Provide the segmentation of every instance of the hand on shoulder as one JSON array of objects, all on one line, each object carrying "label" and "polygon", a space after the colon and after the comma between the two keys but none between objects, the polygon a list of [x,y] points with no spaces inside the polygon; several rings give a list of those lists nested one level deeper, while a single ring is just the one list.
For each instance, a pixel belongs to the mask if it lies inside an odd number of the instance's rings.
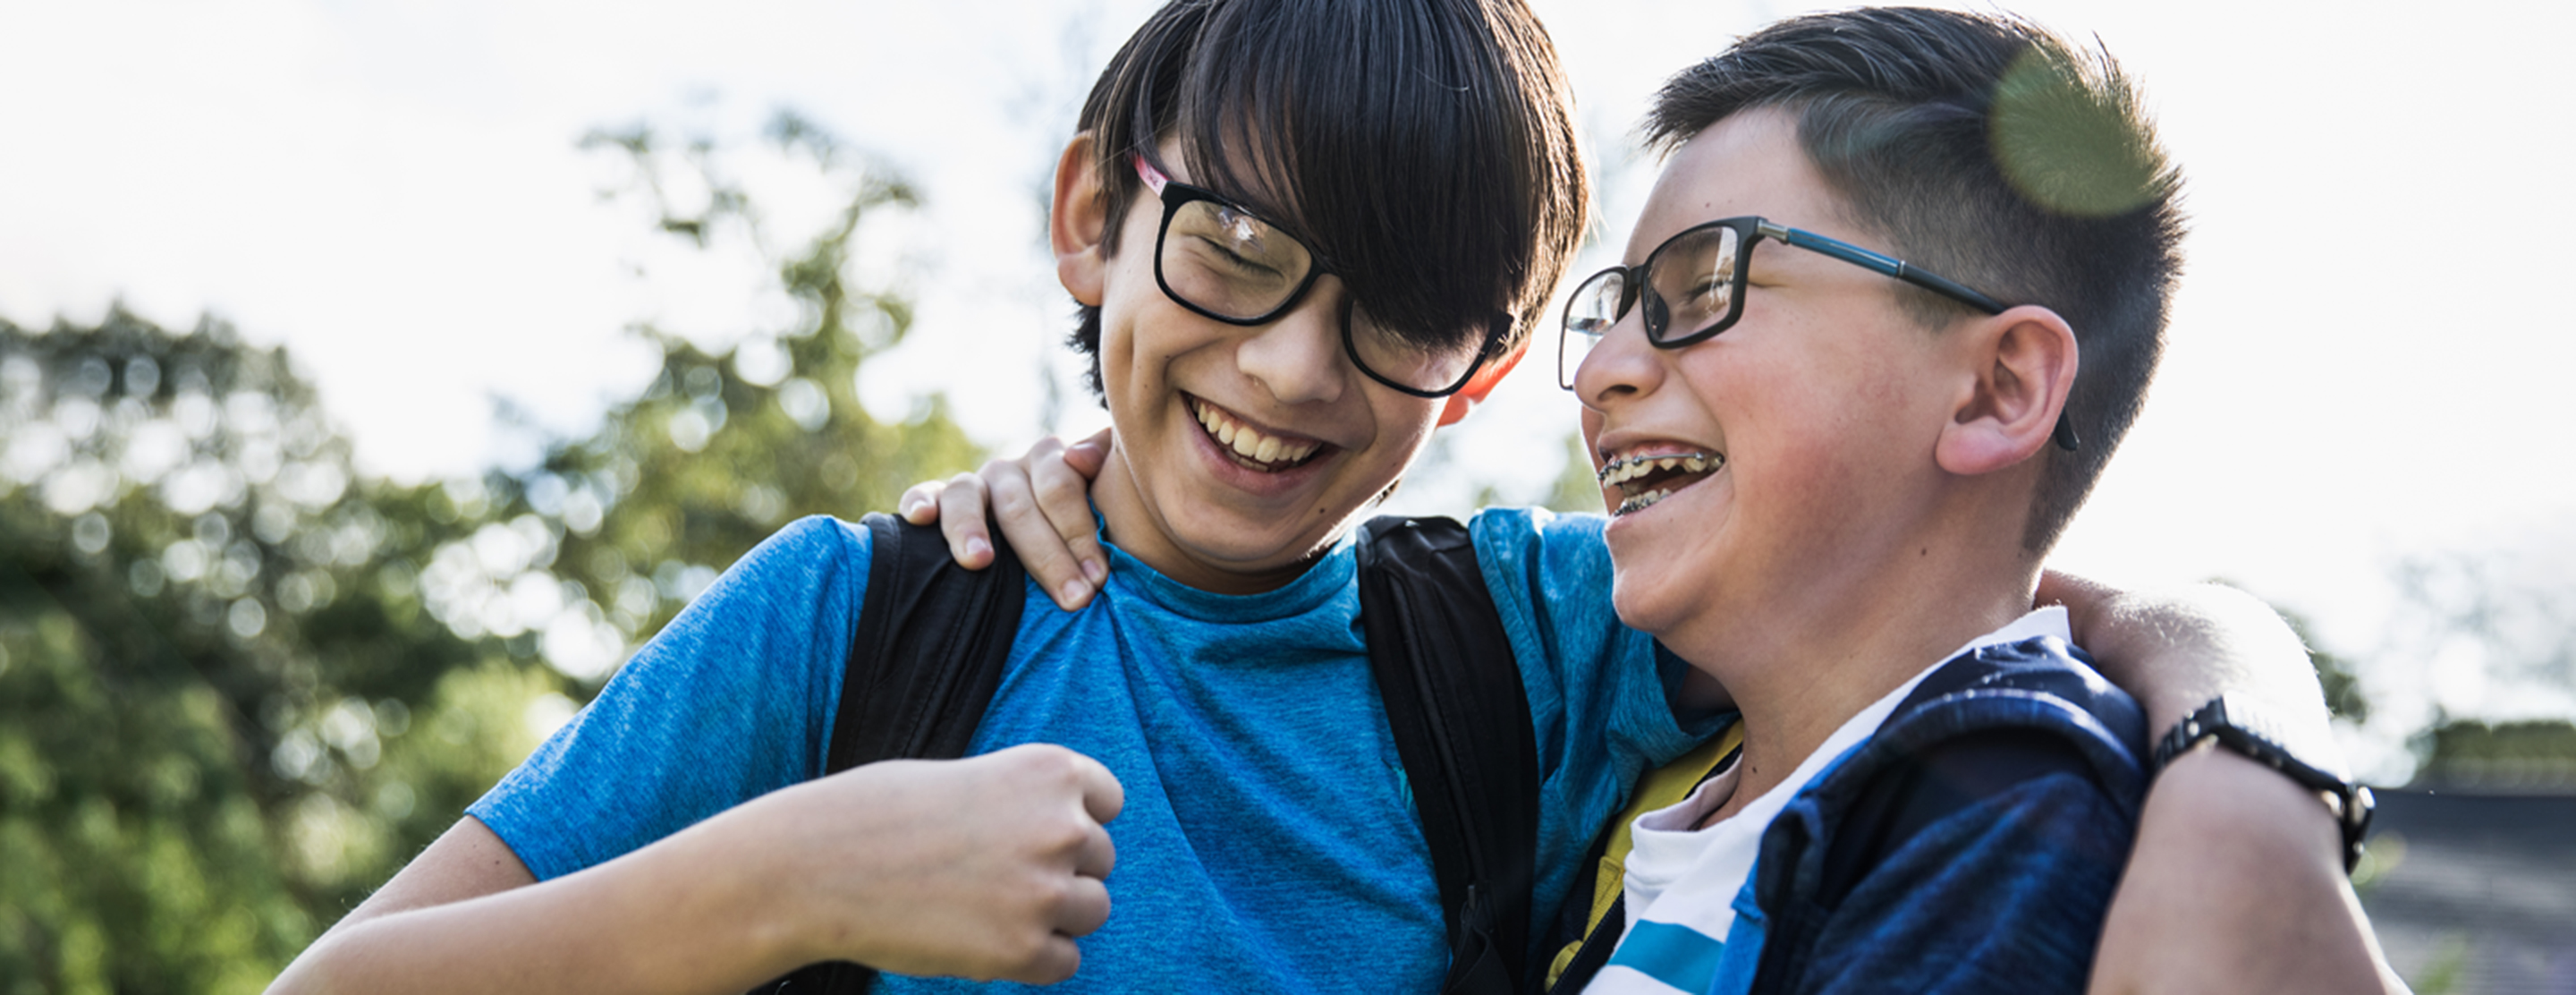
[{"label": "hand on shoulder", "polygon": [[1040,439],[1023,457],[990,459],[977,474],[962,473],[946,481],[926,481],[909,488],[897,503],[902,517],[916,526],[939,523],[958,565],[979,570],[993,562],[989,525],[997,525],[1028,572],[1068,612],[1085,606],[1107,577],[1107,557],[1099,544],[1087,488],[1100,472],[1112,441],[1106,429],[1066,447],[1052,436]]}]

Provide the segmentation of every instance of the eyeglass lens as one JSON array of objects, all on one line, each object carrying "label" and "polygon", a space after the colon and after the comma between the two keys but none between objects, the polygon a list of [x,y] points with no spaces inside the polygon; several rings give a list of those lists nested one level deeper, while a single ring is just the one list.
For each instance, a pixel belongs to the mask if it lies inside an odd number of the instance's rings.
[{"label": "eyeglass lens", "polygon": [[1725,319],[1735,306],[1739,233],[1731,226],[1713,226],[1686,232],[1657,248],[1643,267],[1644,285],[1631,301],[1629,281],[1636,270],[1616,268],[1602,272],[1578,288],[1569,301],[1561,339],[1559,366],[1559,385],[1572,390],[1577,371],[1587,355],[1632,306],[1644,307],[1643,324],[1651,342],[1666,342],[1695,333]]},{"label": "eyeglass lens", "polygon": [[1659,249],[1649,264],[1646,280],[1653,294],[1647,321],[1650,339],[1661,343],[1693,334],[1727,317],[1734,305],[1738,234],[1734,227],[1710,227],[1687,233]]},{"label": "eyeglass lens", "polygon": [[1559,384],[1569,390],[1573,386],[1577,369],[1592,349],[1623,314],[1628,283],[1626,270],[1614,269],[1600,273],[1579,287],[1569,300],[1560,343]]},{"label": "eyeglass lens", "polygon": [[1242,319],[1259,318],[1279,308],[1304,282],[1314,262],[1305,246],[1239,209],[1212,200],[1191,200],[1174,210],[1162,241],[1163,275],[1173,291],[1189,302],[1224,316]]},{"label": "eyeglass lens", "polygon": [[[1311,251],[1296,239],[1236,207],[1215,201],[1197,198],[1172,209],[1161,243],[1160,263],[1165,284],[1184,302],[1225,317],[1247,321],[1271,316],[1304,286],[1315,264]],[[1484,344],[1480,335],[1425,336],[1407,334],[1371,321],[1356,307],[1348,316],[1348,348],[1361,366],[1380,377],[1422,391],[1450,390],[1464,380],[1478,359]]]}]

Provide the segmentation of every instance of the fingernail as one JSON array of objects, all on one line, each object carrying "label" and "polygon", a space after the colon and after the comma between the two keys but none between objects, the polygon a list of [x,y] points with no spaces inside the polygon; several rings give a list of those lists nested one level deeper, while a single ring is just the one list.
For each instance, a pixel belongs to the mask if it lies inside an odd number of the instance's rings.
[{"label": "fingernail", "polygon": [[1062,586],[1060,601],[1066,604],[1071,604],[1081,599],[1088,591],[1088,585],[1080,581],[1066,581]]},{"label": "fingernail", "polygon": [[1093,585],[1105,583],[1106,569],[1098,560],[1086,560],[1082,561],[1083,572]]},{"label": "fingernail", "polygon": [[970,539],[967,543],[966,550],[969,557],[990,554],[991,550],[989,543],[982,539]]}]

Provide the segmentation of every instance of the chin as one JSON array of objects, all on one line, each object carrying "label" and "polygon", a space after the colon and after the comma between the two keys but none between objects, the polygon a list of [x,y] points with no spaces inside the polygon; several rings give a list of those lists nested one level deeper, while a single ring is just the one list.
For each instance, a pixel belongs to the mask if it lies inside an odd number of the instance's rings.
[{"label": "chin", "polygon": [[[1642,571],[1628,567],[1623,561],[1614,568],[1612,598],[1614,608],[1621,622],[1629,627],[1651,634],[1660,634],[1678,622],[1676,609],[1662,595],[1671,590],[1671,586],[1643,575]],[[1620,560],[1614,551],[1614,562]]]}]

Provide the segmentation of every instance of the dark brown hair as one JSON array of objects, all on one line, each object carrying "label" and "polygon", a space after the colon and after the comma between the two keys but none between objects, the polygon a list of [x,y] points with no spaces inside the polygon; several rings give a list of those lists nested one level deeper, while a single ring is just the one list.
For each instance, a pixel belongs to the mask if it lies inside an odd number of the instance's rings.
[{"label": "dark brown hair", "polygon": [[[1508,346],[1522,343],[1581,241],[1589,197],[1587,176],[1576,149],[1570,95],[1546,33],[1520,0],[1173,0],[1136,32],[1103,72],[1081,112],[1079,127],[1092,135],[1110,220],[1103,249],[1116,253],[1122,221],[1145,191],[1127,159],[1138,154],[1171,173],[1158,148],[1175,138],[1191,179],[1280,224],[1309,246],[1371,315],[1403,334],[1443,343],[1483,333],[1485,319],[1499,309],[1520,317]],[[1069,343],[1092,357],[1090,387],[1099,393],[1100,309],[1086,305]]]},{"label": "dark brown hair", "polygon": [[[2179,181],[2127,81],[2106,53],[2079,51],[2037,25],[2012,17],[1912,8],[1877,8],[1799,17],[1773,25],[1666,82],[1644,127],[1648,141],[1669,151],[1726,117],[1756,108],[1781,107],[1797,116],[1801,145],[1849,211],[1846,221],[1888,238],[1902,257],[2011,304],[2038,304],[2055,310],[2073,326],[2082,360],[2066,409],[2082,445],[2075,453],[2050,449],[2022,542],[2035,553],[2053,546],[2137,415],[2159,357],[2180,261]],[[1931,327],[1947,327],[1964,305],[1905,286],[1906,307]]]}]

